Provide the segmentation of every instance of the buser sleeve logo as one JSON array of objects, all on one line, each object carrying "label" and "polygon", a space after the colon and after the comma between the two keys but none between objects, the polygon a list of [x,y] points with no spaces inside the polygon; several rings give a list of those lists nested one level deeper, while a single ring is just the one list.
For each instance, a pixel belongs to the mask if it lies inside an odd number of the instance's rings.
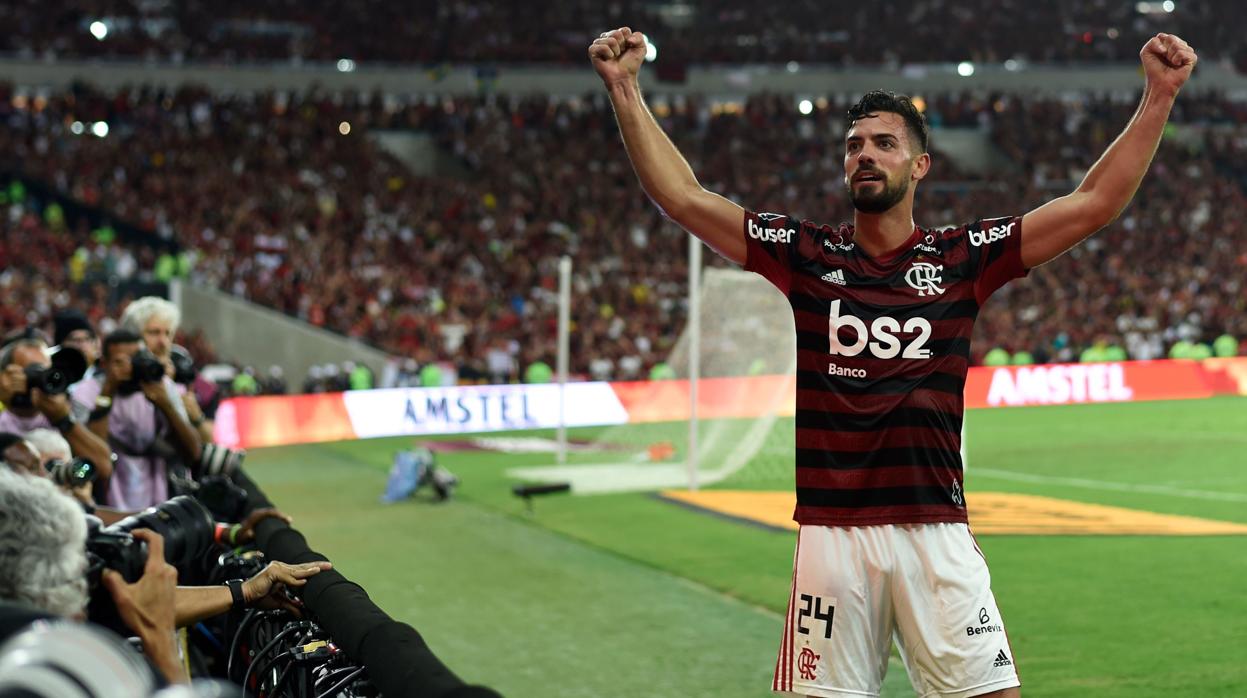
[{"label": "buser sleeve logo", "polygon": [[765,242],[769,242],[792,243],[792,236],[796,233],[795,229],[787,229],[780,227],[763,227],[757,224],[753,219],[749,219],[748,224],[748,234],[755,239]]}]

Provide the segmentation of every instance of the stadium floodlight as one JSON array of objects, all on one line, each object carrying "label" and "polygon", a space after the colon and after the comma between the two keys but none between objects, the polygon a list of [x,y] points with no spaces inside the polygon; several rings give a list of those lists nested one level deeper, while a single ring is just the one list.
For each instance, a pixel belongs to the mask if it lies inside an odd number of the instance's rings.
[{"label": "stadium floodlight", "polygon": [[973,75],[975,71],[975,67],[974,64],[968,61],[962,61],[957,66],[957,73],[963,77],[969,77]]},{"label": "stadium floodlight", "polygon": [[1164,12],[1168,13],[1172,13],[1175,9],[1175,3],[1171,0],[1165,0],[1162,4],[1162,8]]},{"label": "stadium floodlight", "polygon": [[343,58],[338,60],[336,65],[339,72],[354,72],[356,66],[354,60]]},{"label": "stadium floodlight", "polygon": [[103,121],[92,123],[91,129],[92,133],[99,138],[103,138],[107,136],[109,132],[109,127],[107,123]]},{"label": "stadium floodlight", "polygon": [[89,32],[98,40],[102,41],[107,37],[109,30],[105,23],[97,20],[92,22],[89,26]]},{"label": "stadium floodlight", "polygon": [[642,35],[646,41],[646,53],[645,60],[648,62],[652,62],[656,60],[658,53],[658,48],[651,38],[645,35]]},{"label": "stadium floodlight", "polygon": [[812,113],[814,104],[808,99],[803,99],[798,103],[798,108],[799,112],[803,115],[808,115]]}]

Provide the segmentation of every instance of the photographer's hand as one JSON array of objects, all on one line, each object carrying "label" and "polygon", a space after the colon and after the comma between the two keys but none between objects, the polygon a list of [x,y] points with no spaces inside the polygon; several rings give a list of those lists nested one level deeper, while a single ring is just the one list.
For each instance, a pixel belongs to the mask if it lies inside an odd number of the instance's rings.
[{"label": "photographer's hand", "polygon": [[70,399],[66,394],[49,395],[36,388],[31,391],[33,405],[62,433],[69,444],[74,455],[88,459],[95,465],[98,479],[105,480],[112,476],[113,470],[113,456],[107,442],[107,425],[104,426],[104,435],[72,421],[67,422],[62,427],[62,422],[72,417],[72,409]]},{"label": "photographer's hand", "polygon": [[147,400],[153,404],[165,417],[173,434],[176,438],[174,442],[183,457],[192,462],[199,457],[203,443],[199,434],[182,412],[180,399],[171,390],[163,380],[140,383],[140,388]]},{"label": "photographer's hand", "polygon": [[248,605],[263,609],[285,609],[297,617],[302,617],[301,603],[285,594],[285,587],[299,587],[305,585],[307,579],[321,572],[332,568],[332,564],[326,561],[313,562],[296,565],[273,561],[266,568],[243,584],[243,596]]},{"label": "photographer's hand", "polygon": [[[287,596],[284,591],[287,586],[302,586],[308,578],[332,566],[327,562],[316,562],[299,565],[291,565],[280,562],[272,562],[259,573],[242,584],[243,599],[246,606],[264,609],[284,609],[301,618],[300,602]],[[176,621],[177,627],[183,627],[229,611],[233,606],[233,596],[228,586],[177,586],[175,600]]]},{"label": "photographer's hand", "polygon": [[120,616],[142,641],[145,653],[171,683],[185,683],[189,680],[179,660],[175,634],[175,600],[177,576],[176,570],[164,560],[163,538],[151,530],[139,529],[132,532],[133,537],[147,543],[148,553],[143,575],[136,583],[128,584],[120,574],[113,570],[104,570],[102,582],[112,596]]},{"label": "photographer's hand", "polygon": [[152,404],[166,412],[173,408],[168,390],[162,381],[140,382],[140,387],[144,395]]},{"label": "photographer's hand", "polygon": [[292,518],[275,508],[263,508],[252,511],[240,525],[238,532],[232,541],[237,544],[247,544],[255,539],[255,527],[261,521],[267,518],[278,518],[288,524],[292,524]]},{"label": "photographer's hand", "polygon": [[31,392],[31,399],[33,404],[51,423],[55,424],[71,414],[70,400],[66,394],[50,395],[35,387]]}]

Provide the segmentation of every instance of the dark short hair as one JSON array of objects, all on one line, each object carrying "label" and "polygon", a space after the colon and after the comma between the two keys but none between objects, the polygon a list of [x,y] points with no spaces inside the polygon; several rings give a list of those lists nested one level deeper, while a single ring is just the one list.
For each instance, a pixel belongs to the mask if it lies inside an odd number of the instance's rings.
[{"label": "dark short hair", "polygon": [[928,152],[929,131],[925,118],[908,97],[886,91],[877,90],[866,93],[846,114],[846,131],[852,128],[859,119],[876,117],[882,112],[897,114],[904,119],[912,142],[919,144],[921,148],[916,154]]},{"label": "dark short hair", "polygon": [[101,347],[102,355],[106,358],[110,357],[111,348],[120,344],[138,343],[142,341],[142,337],[137,333],[131,330],[125,329],[118,329],[105,336]]}]

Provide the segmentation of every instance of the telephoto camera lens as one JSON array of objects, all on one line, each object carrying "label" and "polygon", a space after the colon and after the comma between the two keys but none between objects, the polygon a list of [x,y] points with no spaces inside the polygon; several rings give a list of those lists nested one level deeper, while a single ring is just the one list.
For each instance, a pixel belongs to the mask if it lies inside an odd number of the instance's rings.
[{"label": "telephoto camera lens", "polygon": [[151,529],[163,537],[166,562],[176,567],[199,560],[209,552],[214,543],[215,524],[209,511],[191,496],[181,495],[109,526],[105,531],[126,534],[141,528]]},{"label": "telephoto camera lens", "polygon": [[48,462],[46,468],[51,479],[58,485],[68,487],[77,487],[94,481],[98,474],[95,466],[90,460],[83,458],[74,458],[69,460],[55,459]]},{"label": "telephoto camera lens", "polygon": [[124,634],[129,632],[117,611],[111,596],[101,583],[102,572],[109,568],[119,573],[127,583],[135,583],[143,574],[148,555],[147,543],[132,536],[132,531],[142,528],[150,529],[163,537],[166,562],[179,570],[179,576],[204,560],[212,548],[215,525],[209,512],[191,497],[182,495],[104,528],[97,517],[88,516],[87,554],[88,562],[87,577],[91,595],[88,611],[89,620]]}]

